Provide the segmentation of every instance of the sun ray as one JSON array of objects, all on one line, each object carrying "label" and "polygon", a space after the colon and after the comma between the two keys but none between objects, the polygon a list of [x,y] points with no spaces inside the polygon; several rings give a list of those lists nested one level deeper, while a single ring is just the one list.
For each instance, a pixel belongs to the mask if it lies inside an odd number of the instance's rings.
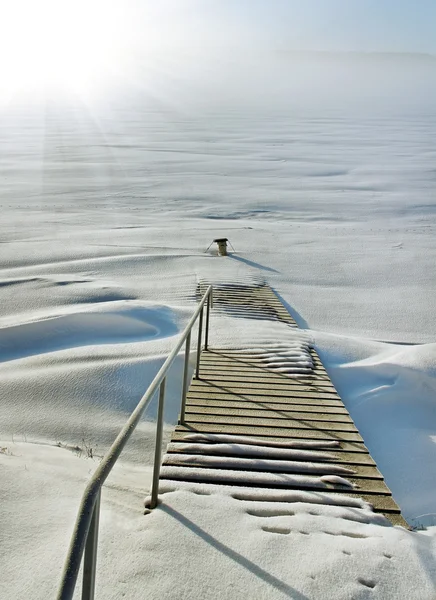
[{"label": "sun ray", "polygon": [[37,0],[16,0],[3,5],[0,27],[0,92],[3,100],[22,91],[32,92],[47,89],[81,93],[105,84],[117,72],[121,72],[129,53],[129,39],[126,14],[120,2],[97,0]]}]

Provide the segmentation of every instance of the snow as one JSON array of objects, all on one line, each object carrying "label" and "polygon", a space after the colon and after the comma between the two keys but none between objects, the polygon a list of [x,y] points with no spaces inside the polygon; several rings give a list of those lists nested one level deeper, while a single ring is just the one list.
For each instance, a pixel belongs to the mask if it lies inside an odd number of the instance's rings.
[{"label": "snow", "polygon": [[[307,349],[314,344],[407,521],[424,532],[391,527],[358,498],[335,499],[329,490],[348,481],[333,475],[309,477],[316,492],[239,488],[240,472],[225,470],[228,486],[165,481],[161,507],[144,517],[143,498],[148,494],[153,453],[155,400],[138,427],[103,491],[97,598],[247,598],[434,598],[436,541],[436,387],[435,170],[436,114],[413,103],[384,112],[344,111],[298,106],[233,108],[197,104],[179,111],[138,101],[125,105],[73,106],[54,101],[26,108],[18,103],[1,111],[0,348],[1,598],[51,598],[58,582],[80,496],[87,479],[153,378],[194,310],[199,282],[259,284],[266,280],[277,292],[303,330],[296,331],[282,323],[213,312],[211,343],[222,348],[236,348],[281,370],[312,368]],[[181,356],[167,380],[166,431],[167,440],[180,408]],[[272,452],[334,450],[335,444],[267,443]],[[225,259],[205,250],[213,238],[227,236],[237,251]],[[250,438],[194,435],[186,442],[256,445]],[[276,483],[282,474],[245,473],[250,482]],[[164,466],[168,477],[184,468]]]},{"label": "snow", "polygon": [[240,448],[243,445],[252,445],[257,446],[261,444],[263,447],[261,452],[265,452],[265,447],[269,447],[283,449],[293,448],[304,449],[315,449],[334,448],[339,446],[341,442],[335,441],[325,441],[295,440],[282,440],[284,441],[265,439],[260,442],[258,438],[252,438],[245,436],[235,436],[223,434],[216,434],[188,433],[184,439],[193,441],[204,442],[216,442],[214,443],[226,442],[239,445]]},{"label": "snow", "polygon": [[[232,488],[195,487],[188,493],[183,486],[163,494],[160,509],[146,516],[146,531],[141,548],[142,556],[147,555],[146,570],[150,588],[155,591],[156,597],[172,598],[176,589],[179,598],[187,598],[198,589],[204,597],[243,598],[249,589],[252,598],[317,598],[325,599],[374,598],[378,599],[408,597],[420,600],[434,598],[434,565],[435,537],[425,532],[413,533],[401,528],[390,527],[385,518],[371,512],[368,508],[320,504],[316,495],[298,495],[284,502],[269,502],[263,489],[257,499],[241,500],[233,495]],[[174,533],[170,543],[166,532]],[[422,576],[418,586],[416,577],[418,573]],[[165,549],[171,542],[171,552]],[[171,555],[171,569],[167,566]],[[136,570],[132,564],[130,574]]]},{"label": "snow", "polygon": [[20,358],[71,348],[83,346],[94,346],[104,344],[126,343],[146,340],[157,337],[161,338],[176,334],[178,330],[167,307],[154,307],[150,309],[135,305],[131,303],[130,307],[120,307],[115,304],[111,310],[111,302],[107,302],[104,307],[76,313],[72,313],[0,329],[0,361],[14,360]]},{"label": "snow", "polygon": [[333,459],[334,455],[328,453],[297,449],[277,448],[263,445],[259,439],[255,445],[244,444],[240,443],[224,444],[219,443],[214,444],[176,443],[169,443],[167,447],[168,452],[179,452],[189,454],[193,453],[204,454],[231,455],[237,454],[243,456],[261,456],[273,459],[307,460],[309,459],[318,460],[316,459],[324,460]]},{"label": "snow", "polygon": [[[254,341],[251,329],[244,330],[240,329],[238,337],[238,347],[235,349],[235,340],[231,346],[233,350],[252,360],[259,360],[261,364],[273,371],[291,376],[311,373],[313,369],[313,363],[310,351],[310,340],[307,333],[295,330],[285,329],[281,325],[269,328],[267,336],[260,330]],[[237,313],[233,316],[243,317],[243,313]],[[223,309],[232,314],[232,309]],[[254,318],[251,313],[250,318]]]},{"label": "snow", "polygon": [[[28,596],[42,599],[52,597],[57,586],[63,558],[68,547],[71,530],[83,490],[87,480],[98,464],[98,458],[90,459],[84,446],[72,448],[14,441],[0,442],[0,448],[8,448],[0,453],[0,467],[2,475],[1,498],[2,532],[1,552],[2,574],[0,581],[0,598],[22,598]],[[142,503],[143,491],[151,479],[151,467],[125,462],[116,465],[105,485],[101,532],[104,540],[107,529],[113,526],[118,533],[133,531],[137,528],[142,514],[136,507]]]},{"label": "snow", "polygon": [[317,345],[331,375],[370,451],[408,522],[415,526],[436,525],[436,513],[432,499],[436,488],[436,446],[434,432],[436,417],[436,344],[427,344],[416,346],[388,346],[384,344],[362,344],[361,340],[356,340],[316,333]]},{"label": "snow", "polygon": [[[235,499],[247,501],[255,501],[272,503],[293,503],[297,502],[315,504],[342,506],[358,508],[364,508],[372,511],[372,506],[360,498],[356,497],[333,494],[328,492],[320,491],[313,492],[298,490],[288,490],[248,487],[229,486],[182,481],[163,480],[160,485],[160,490],[162,494],[179,490],[192,492],[198,495],[209,495],[223,491],[230,494]],[[275,507],[269,507],[268,511],[273,511]]]}]

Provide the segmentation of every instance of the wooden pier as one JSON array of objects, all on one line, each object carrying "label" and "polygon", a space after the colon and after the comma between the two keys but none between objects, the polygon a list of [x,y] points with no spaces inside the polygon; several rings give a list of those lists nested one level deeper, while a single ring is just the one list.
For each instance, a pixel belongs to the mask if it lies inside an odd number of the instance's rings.
[{"label": "wooden pier", "polygon": [[[201,353],[199,378],[193,380],[188,391],[184,422],[177,425],[163,460],[160,479],[249,487],[258,489],[287,489],[328,493],[341,500],[358,497],[370,503],[376,512],[384,514],[394,525],[407,525],[351,417],[338,394],[315,349],[309,347],[312,367],[290,375],[269,367],[260,353],[242,349],[213,349]],[[298,326],[272,289],[266,285],[229,285],[214,288],[214,310],[230,316],[280,321],[297,330]]]}]

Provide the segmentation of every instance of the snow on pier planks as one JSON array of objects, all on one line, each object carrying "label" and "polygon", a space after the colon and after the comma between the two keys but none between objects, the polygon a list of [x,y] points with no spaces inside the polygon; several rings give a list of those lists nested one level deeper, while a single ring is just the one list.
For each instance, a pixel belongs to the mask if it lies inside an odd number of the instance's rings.
[{"label": "snow on pier planks", "polygon": [[[326,493],[330,502],[351,503],[359,498],[371,504],[375,512],[383,513],[393,524],[407,526],[361,436],[333,385],[317,353],[305,339],[303,333],[288,345],[269,341],[264,347],[253,339],[252,348],[212,349],[201,353],[200,378],[192,381],[187,398],[185,420],[177,426],[164,458],[160,476],[161,481],[186,482],[201,485],[240,486],[256,490],[257,497],[272,495],[267,490],[298,490],[310,493]],[[281,322],[298,331],[296,323],[269,286],[262,283],[255,285],[224,284],[214,289],[214,310],[239,318],[258,318]]]}]

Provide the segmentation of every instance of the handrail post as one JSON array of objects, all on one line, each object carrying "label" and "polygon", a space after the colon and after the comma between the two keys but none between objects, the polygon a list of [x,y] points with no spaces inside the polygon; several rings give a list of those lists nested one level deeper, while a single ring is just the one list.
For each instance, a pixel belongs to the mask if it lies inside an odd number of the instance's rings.
[{"label": "handrail post", "polygon": [[98,542],[98,536],[100,509],[101,491],[101,487],[97,492],[93,510],[92,517],[87,537],[84,555],[82,593],[82,600],[94,600],[96,572],[96,565]]},{"label": "handrail post", "polygon": [[186,340],[185,351],[184,365],[183,380],[182,394],[181,403],[181,409],[180,422],[183,426],[185,420],[185,416],[186,400],[188,384],[189,360],[190,351],[191,335],[191,330],[187,336]]},{"label": "handrail post", "polygon": [[200,367],[200,363],[201,347],[202,341],[203,319],[203,311],[204,313],[203,307],[202,309],[199,316],[199,325],[198,336],[197,351],[196,366],[195,379],[199,379]]},{"label": "handrail post", "polygon": [[209,294],[207,302],[206,317],[205,339],[205,341],[204,350],[207,351],[208,349],[209,331],[210,311],[212,299],[212,289]]},{"label": "handrail post", "polygon": [[166,376],[160,384],[158,410],[156,430],[156,436],[155,453],[152,484],[150,506],[151,509],[155,508],[158,503],[158,499],[159,479],[162,447],[163,427],[163,418],[165,394]]}]

